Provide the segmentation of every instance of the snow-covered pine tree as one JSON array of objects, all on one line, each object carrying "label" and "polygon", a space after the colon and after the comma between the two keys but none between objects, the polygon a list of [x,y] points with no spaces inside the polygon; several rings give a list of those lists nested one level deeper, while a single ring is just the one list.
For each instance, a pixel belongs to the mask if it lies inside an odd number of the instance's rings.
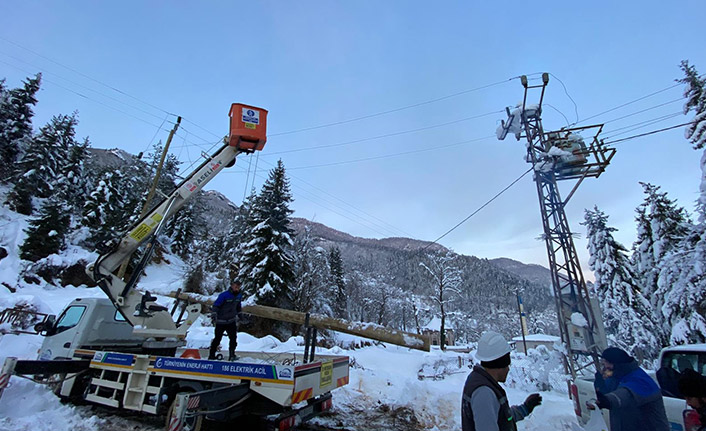
[{"label": "snow-covered pine tree", "polygon": [[27,236],[24,242],[20,247],[20,258],[35,262],[43,258],[60,251],[65,248],[65,238],[70,226],[70,217],[68,209],[62,200],[54,196],[45,201],[45,202],[40,208],[36,217],[29,222],[29,228],[26,230]]},{"label": "snow-covered pine tree", "polygon": [[432,294],[430,295],[430,299],[439,310],[439,316],[441,321],[440,328],[440,345],[441,349],[445,349],[446,341],[446,319],[450,304],[461,295],[460,288],[462,281],[457,255],[450,251],[437,251],[427,255],[425,260],[419,264],[425,271],[429,281]]},{"label": "snow-covered pine tree", "polygon": [[[168,153],[164,161],[161,169],[157,187],[163,193],[167,195],[174,190],[180,162],[174,154]],[[153,180],[156,174],[158,165],[161,158],[164,147],[161,141],[153,146],[152,152],[148,153],[149,175],[146,175],[146,181],[150,188]],[[157,200],[151,204],[154,206],[159,201]]]},{"label": "snow-covered pine tree", "polygon": [[123,177],[121,171],[109,171],[102,174],[93,190],[89,193],[84,206],[81,224],[89,228],[91,233],[89,238],[93,245],[97,245],[103,242],[116,238],[118,232],[124,228],[123,224],[116,225],[116,222],[121,221],[125,218],[122,215],[125,206],[121,188],[121,184]]},{"label": "snow-covered pine tree", "polygon": [[59,115],[52,118],[49,123],[41,128],[39,133],[31,142],[25,154],[17,165],[21,174],[14,187],[7,197],[10,208],[23,214],[29,215],[32,209],[30,200],[27,208],[28,199],[34,196],[44,198],[48,197],[53,191],[62,168],[68,165],[69,155],[69,149],[73,146],[78,145],[75,140],[75,127],[77,123],[76,114],[68,115]]},{"label": "snow-covered pine tree", "polygon": [[90,143],[87,138],[82,142],[71,146],[69,150],[69,155],[66,164],[60,170],[59,175],[56,180],[58,189],[57,193],[66,203],[71,213],[77,215],[82,213],[88,191],[88,179],[85,170],[84,164],[88,155],[88,150]]},{"label": "snow-covered pine tree", "polygon": [[330,250],[328,259],[329,265],[329,280],[330,288],[332,291],[333,302],[332,306],[335,317],[346,319],[349,319],[348,306],[348,296],[346,291],[345,276],[341,254],[339,247],[333,246]]},{"label": "snow-covered pine tree", "polygon": [[315,246],[310,230],[307,226],[303,232],[294,239],[294,271],[295,281],[291,290],[292,304],[295,310],[303,312],[314,312],[325,315],[332,315],[328,285],[328,271],[329,265],[326,250],[319,246]]},{"label": "snow-covered pine tree", "polygon": [[193,201],[186,203],[173,218],[168,226],[168,235],[172,238],[171,247],[172,252],[183,258],[186,258],[196,236],[195,215],[196,217],[196,207]]},{"label": "snow-covered pine tree", "polygon": [[[661,310],[667,292],[658,288],[657,282],[662,263],[666,255],[679,246],[688,233],[691,227],[689,216],[684,208],[677,206],[676,201],[668,198],[666,192],[661,192],[659,186],[641,182],[645,195],[645,201],[636,209],[637,214],[636,218],[638,234],[637,240],[633,246],[634,251],[631,260],[636,272],[643,295],[650,303],[654,310]],[[661,320],[661,313],[656,313],[655,317]]]},{"label": "snow-covered pine tree", "polygon": [[233,267],[237,275],[239,262],[243,252],[246,241],[248,226],[248,220],[250,216],[250,211],[256,196],[254,189],[236,210],[235,216],[226,239],[226,251],[228,261]]},{"label": "snow-covered pine tree", "polygon": [[686,84],[684,95],[687,101],[684,107],[684,114],[694,111],[694,116],[693,123],[687,127],[686,136],[694,146],[695,149],[702,149],[706,144],[706,78],[700,76],[693,65],[689,65],[688,61],[682,61],[681,66],[682,70],[686,76],[678,81]]},{"label": "snow-covered pine tree", "polygon": [[23,87],[10,90],[5,89],[4,85],[0,85],[0,177],[5,182],[15,170],[15,164],[19,157],[26,148],[32,136],[32,118],[34,114],[32,108],[37,103],[36,94],[40,87],[41,73],[32,78],[27,78],[23,83]]},{"label": "snow-covered pine tree", "polygon": [[276,167],[271,170],[267,179],[252,205],[249,218],[245,242],[239,262],[239,276],[244,291],[249,295],[255,295],[258,304],[287,308],[291,300],[290,287],[294,282],[293,267],[293,260],[290,254],[293,244],[293,232],[290,226],[290,216],[293,211],[288,207],[292,199],[283,163],[279,160]]},{"label": "snow-covered pine tree", "polygon": [[659,341],[648,302],[642,295],[637,284],[634,273],[626,253],[626,248],[615,240],[612,233],[618,229],[607,225],[608,217],[595,206],[594,210],[586,210],[584,224],[587,229],[588,248],[590,253],[589,265],[595,276],[595,286],[600,304],[609,345],[618,346],[629,352],[640,361],[646,363],[656,358],[662,346]]},{"label": "snow-covered pine tree", "polygon": [[[670,343],[677,344],[706,342],[706,151],[705,149],[700,162],[702,172],[699,197],[696,204],[698,220],[680,246],[666,257],[658,282],[666,295],[661,311],[670,332]],[[685,61],[680,65],[686,76],[680,82],[687,84],[684,94],[687,99],[685,114],[694,111],[694,123],[687,128],[686,136],[697,150],[706,147],[706,79],[698,74],[695,68]]]}]

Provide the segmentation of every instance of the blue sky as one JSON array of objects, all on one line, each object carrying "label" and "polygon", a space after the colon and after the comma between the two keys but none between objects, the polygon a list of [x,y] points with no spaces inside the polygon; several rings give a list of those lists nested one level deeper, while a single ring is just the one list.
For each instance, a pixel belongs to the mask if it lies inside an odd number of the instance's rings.
[{"label": "blue sky", "polygon": [[[233,101],[268,108],[269,142],[257,161],[256,188],[280,157],[291,177],[295,214],[361,237],[405,236],[433,241],[502,190],[530,166],[524,162],[524,143],[510,139],[500,142],[492,136],[503,109],[520,101],[524,92],[516,76],[544,72],[552,74],[545,101],[544,128],[550,130],[587,118],[658,91],[665,91],[581,123],[606,122],[603,137],[618,139],[688,121],[683,114],[630,132],[629,126],[682,111],[681,86],[670,88],[681,75],[678,62],[686,58],[703,73],[706,69],[702,19],[706,12],[704,1],[655,2],[487,2],[333,1],[184,2],[6,1],[0,19],[0,74],[12,88],[25,77],[41,70],[45,76],[34,121],[37,128],[55,114],[79,111],[79,136],[88,136],[96,148],[120,148],[133,153],[148,149],[153,138],[165,140],[175,113],[186,118],[173,144],[173,152],[187,165],[227,132],[228,110]],[[698,192],[700,153],[691,148],[680,129],[618,144],[616,158],[602,177],[584,182],[566,209],[571,226],[581,236],[576,245],[587,270],[582,210],[597,205],[608,214],[620,240],[629,247],[634,239],[634,208],[643,200],[639,181],[653,182],[691,211]],[[535,187],[528,176],[440,242],[458,252],[491,258],[501,256],[547,265]],[[239,205],[251,183],[245,172],[256,164],[255,157],[240,157],[236,167],[218,177],[211,185]]]}]

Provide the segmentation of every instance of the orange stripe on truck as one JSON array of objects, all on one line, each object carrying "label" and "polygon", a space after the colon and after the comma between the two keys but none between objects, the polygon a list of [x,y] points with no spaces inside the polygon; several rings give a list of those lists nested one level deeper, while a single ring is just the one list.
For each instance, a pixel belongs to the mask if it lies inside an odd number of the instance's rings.
[{"label": "orange stripe on truck", "polygon": [[292,395],[292,404],[295,404],[311,398],[311,397],[313,393],[313,388],[309,388],[304,390],[297,392]]},{"label": "orange stripe on truck", "polygon": [[346,377],[338,378],[337,381],[337,387],[340,387],[345,385],[349,383],[349,376],[344,376]]}]

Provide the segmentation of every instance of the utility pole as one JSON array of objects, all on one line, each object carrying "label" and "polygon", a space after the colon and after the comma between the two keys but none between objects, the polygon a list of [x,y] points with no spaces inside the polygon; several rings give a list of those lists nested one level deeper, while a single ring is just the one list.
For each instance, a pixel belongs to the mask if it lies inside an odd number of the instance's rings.
[{"label": "utility pole", "polygon": [[[498,138],[502,140],[510,133],[514,133],[517,140],[525,138],[527,142],[527,162],[532,164],[539,202],[545,243],[547,251],[562,341],[565,346],[565,369],[574,378],[583,369],[591,365],[597,366],[600,354],[606,347],[606,339],[599,307],[595,298],[589,296],[565,211],[566,205],[584,179],[590,177],[597,177],[604,172],[615,152],[615,148],[606,148],[598,137],[603,128],[602,124],[582,127],[566,128],[545,133],[542,123],[542,104],[549,77],[548,73],[543,73],[541,85],[529,85],[527,76],[521,76],[524,93],[523,102],[512,111],[507,109],[508,119],[498,131]],[[573,181],[575,185],[562,201],[558,181]],[[530,93],[539,93],[538,101],[530,104],[527,99]],[[583,136],[591,136],[586,144]]]},{"label": "utility pole", "polygon": [[[179,115],[173,128],[170,132],[160,158],[152,184],[145,202],[144,203],[139,218],[140,219],[148,212],[151,201],[155,194],[163,165],[166,158],[171,141],[179,126],[182,118]],[[119,278],[123,278],[130,260],[128,257],[120,267],[117,275]]]}]

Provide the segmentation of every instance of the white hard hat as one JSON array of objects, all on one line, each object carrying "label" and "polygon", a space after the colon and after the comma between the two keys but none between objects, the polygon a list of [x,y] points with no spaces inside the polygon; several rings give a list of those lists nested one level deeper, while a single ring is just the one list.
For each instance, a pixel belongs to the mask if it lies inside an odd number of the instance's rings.
[{"label": "white hard hat", "polygon": [[483,361],[492,361],[502,357],[510,352],[510,346],[502,335],[493,331],[488,331],[483,333],[480,339],[479,339],[477,351],[475,355],[478,360]]}]

